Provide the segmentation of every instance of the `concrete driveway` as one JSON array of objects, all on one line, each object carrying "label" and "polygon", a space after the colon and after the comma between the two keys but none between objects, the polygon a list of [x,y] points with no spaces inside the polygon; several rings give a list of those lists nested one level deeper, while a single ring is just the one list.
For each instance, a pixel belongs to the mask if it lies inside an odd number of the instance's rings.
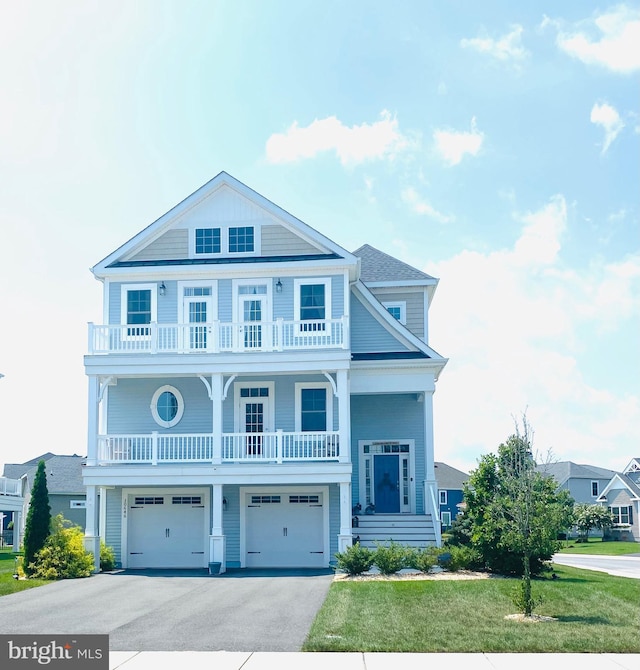
[{"label": "concrete driveway", "polygon": [[238,651],[299,651],[317,612],[324,600],[332,580],[333,571],[233,571],[213,577],[197,572],[172,571],[119,572],[95,575],[87,579],[66,580],[2,597],[0,601],[0,630],[4,634],[109,634],[111,651],[202,651],[215,650]]},{"label": "concrete driveway", "polygon": [[615,576],[619,576],[640,579],[640,554],[634,554],[618,556],[582,555],[577,554],[555,554],[552,560],[556,563],[573,567],[604,572]]}]

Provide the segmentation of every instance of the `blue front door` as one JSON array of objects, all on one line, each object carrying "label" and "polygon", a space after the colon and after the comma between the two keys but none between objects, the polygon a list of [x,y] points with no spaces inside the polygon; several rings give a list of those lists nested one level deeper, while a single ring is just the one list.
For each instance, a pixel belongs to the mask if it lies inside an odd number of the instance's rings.
[{"label": "blue front door", "polygon": [[399,463],[399,459],[397,455],[374,455],[374,462],[375,513],[400,513],[400,508]]}]

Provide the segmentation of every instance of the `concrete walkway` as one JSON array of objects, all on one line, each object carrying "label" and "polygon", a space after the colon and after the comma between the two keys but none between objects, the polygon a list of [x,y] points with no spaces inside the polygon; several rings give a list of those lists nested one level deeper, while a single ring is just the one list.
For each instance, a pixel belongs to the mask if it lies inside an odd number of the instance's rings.
[{"label": "concrete walkway", "polygon": [[476,654],[358,653],[323,653],[233,652],[209,652],[110,652],[110,670],[156,670],[163,667],[184,668],[191,670],[285,670],[326,670],[328,665],[334,670],[388,670],[393,667],[411,670],[439,667],[461,668],[465,670],[522,670],[565,670],[572,668],[583,670],[637,670],[640,666],[640,654]]}]

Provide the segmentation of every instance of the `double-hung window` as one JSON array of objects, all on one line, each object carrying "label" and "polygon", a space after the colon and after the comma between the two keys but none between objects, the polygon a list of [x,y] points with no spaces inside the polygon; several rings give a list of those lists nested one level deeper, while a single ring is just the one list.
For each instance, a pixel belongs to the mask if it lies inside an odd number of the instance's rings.
[{"label": "double-hung window", "polygon": [[330,279],[314,279],[310,280],[295,280],[295,312],[300,323],[300,332],[322,332],[326,330],[325,320],[331,318],[331,306]]},{"label": "double-hung window", "polygon": [[333,409],[332,402],[333,396],[330,384],[323,382],[301,382],[295,384],[295,392],[296,432],[324,432],[333,430]]},{"label": "double-hung window", "polygon": [[149,324],[157,320],[157,313],[156,285],[133,284],[121,286],[121,323],[128,325],[125,332],[125,338],[148,338],[150,334]]},{"label": "double-hung window", "polygon": [[614,525],[629,525],[633,523],[632,512],[632,508],[629,506],[614,506],[608,508],[613,517]]}]

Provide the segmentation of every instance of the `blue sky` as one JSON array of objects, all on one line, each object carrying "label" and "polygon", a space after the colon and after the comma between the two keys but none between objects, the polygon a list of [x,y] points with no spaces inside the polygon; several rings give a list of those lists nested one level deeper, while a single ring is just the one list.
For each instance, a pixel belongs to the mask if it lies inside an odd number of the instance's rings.
[{"label": "blue sky", "polygon": [[430,344],[450,361],[438,382],[435,400],[436,459],[468,471],[512,432],[514,419],[526,410],[540,454],[620,470],[640,451],[640,232],[639,3],[403,1],[397,2],[123,2],[5,2],[0,23],[0,255],[0,461],[18,463],[44,452],[86,453],[86,382],[82,365],[88,321],[102,322],[100,287],[87,269],[222,170],[226,171],[351,251],[366,242],[441,279],[431,310]]}]

